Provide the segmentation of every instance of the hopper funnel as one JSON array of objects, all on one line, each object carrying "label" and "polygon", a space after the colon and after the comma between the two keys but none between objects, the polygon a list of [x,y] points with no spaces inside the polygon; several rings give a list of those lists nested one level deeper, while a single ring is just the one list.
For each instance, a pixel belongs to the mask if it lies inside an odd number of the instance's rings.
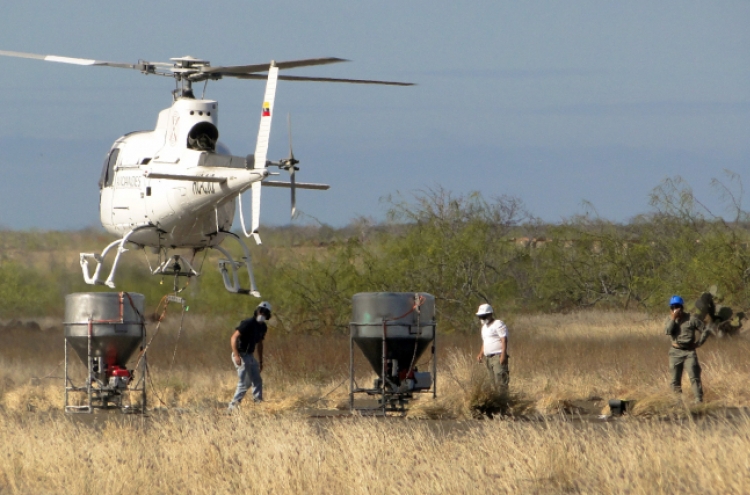
[{"label": "hopper funnel", "polygon": [[395,367],[390,371],[395,375],[409,370],[431,344],[435,336],[435,299],[431,294],[419,293],[378,292],[376,293],[358,293],[353,296],[353,310],[351,326],[352,339],[361,350],[375,372],[382,378],[383,366],[383,349],[385,346],[385,359],[394,363]]},{"label": "hopper funnel", "polygon": [[[128,293],[100,292],[98,293],[76,293],[67,295],[65,299],[65,313],[64,330],[66,339],[83,363],[87,363],[90,344],[92,357],[101,358],[110,366],[115,365],[124,367],[144,338],[144,324],[142,315],[144,311],[144,295],[136,293]],[[92,334],[89,343],[89,330]]]}]

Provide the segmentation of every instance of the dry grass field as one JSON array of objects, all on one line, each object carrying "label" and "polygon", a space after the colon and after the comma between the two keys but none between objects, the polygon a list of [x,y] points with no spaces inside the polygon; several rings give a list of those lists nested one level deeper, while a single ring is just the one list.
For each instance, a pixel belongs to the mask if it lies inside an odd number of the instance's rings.
[{"label": "dry grass field", "polygon": [[[270,332],[266,343],[265,404],[245,406],[237,415],[223,413],[237,380],[229,362],[228,339],[233,323],[189,316],[178,340],[176,317],[166,320],[149,353],[154,387],[150,392],[151,412],[147,418],[106,413],[87,418],[62,415],[62,328],[54,321],[39,322],[43,330],[2,329],[0,337],[0,493],[233,493],[493,493],[750,493],[750,418],[745,412],[750,405],[750,341],[744,333],[732,340],[711,339],[699,350],[707,402],[695,407],[688,392],[681,400],[669,393],[667,374],[668,339],[662,335],[662,320],[639,313],[592,312],[563,315],[520,316],[510,321],[511,398],[502,404],[487,391],[484,367],[473,360],[481,344],[478,329],[471,335],[438,335],[438,399],[423,396],[414,402],[405,418],[371,418],[358,416],[312,417],[343,406],[348,396],[348,340],[345,336],[295,337]],[[588,421],[606,410],[606,400],[615,398],[635,400],[631,414],[604,422]],[[357,354],[357,382],[368,383],[373,377],[362,356]],[[492,419],[480,413],[495,406],[502,412]]]}]

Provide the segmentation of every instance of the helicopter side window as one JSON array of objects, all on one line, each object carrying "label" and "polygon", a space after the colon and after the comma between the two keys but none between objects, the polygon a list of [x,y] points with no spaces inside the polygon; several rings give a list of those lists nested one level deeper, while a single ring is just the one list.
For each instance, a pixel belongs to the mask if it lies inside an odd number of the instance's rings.
[{"label": "helicopter side window", "polygon": [[105,161],[103,168],[101,177],[99,183],[100,189],[104,187],[108,187],[112,186],[113,181],[114,177],[114,169],[119,153],[119,148],[114,148],[110,153]]},{"label": "helicopter side window", "polygon": [[240,157],[229,155],[223,155],[211,153],[203,153],[200,159],[199,166],[206,167],[240,168],[241,169],[247,168],[247,159],[244,157]]}]

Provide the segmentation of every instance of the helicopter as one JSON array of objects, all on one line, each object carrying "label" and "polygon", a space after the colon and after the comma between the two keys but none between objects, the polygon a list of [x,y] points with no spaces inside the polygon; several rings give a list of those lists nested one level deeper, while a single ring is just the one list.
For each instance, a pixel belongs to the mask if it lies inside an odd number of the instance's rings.
[{"label": "helicopter", "polygon": [[[260,228],[261,185],[291,189],[292,218],[296,211],[296,189],[328,190],[329,186],[324,184],[297,182],[295,176],[299,162],[292,151],[291,124],[289,120],[289,157],[275,161],[268,160],[267,155],[278,80],[412,86],[405,82],[279,75],[280,70],[345,62],[349,60],[333,57],[295,60],[236,66],[211,66],[209,61],[189,56],[170,58],[170,62],[152,62],[141,60],[134,64],[0,50],[0,55],[84,66],[99,66],[137,70],[143,74],[171,77],[175,80],[171,107],[160,110],[154,130],[130,132],[115,140],[105,158],[99,181],[100,199],[100,220],[104,229],[119,238],[97,253],[80,253],[80,264],[85,283],[115,288],[115,274],[122,255],[134,246],[139,250],[149,248],[159,256],[154,268],[149,262],[151,274],[175,276],[175,292],[178,277],[196,277],[200,274],[193,266],[195,254],[206,249],[217,249],[225,258],[218,261],[225,288],[230,292],[260,297],[253,274],[250,251],[242,237],[232,231],[235,211],[239,211],[242,234],[261,245]],[[207,84],[225,77],[267,80],[260,112],[260,123],[254,153],[243,156],[232,155],[227,147],[219,141],[218,101],[204,98]],[[243,214],[242,193],[249,190],[251,194],[251,226],[248,232]],[[222,244],[227,237],[238,241],[243,256],[236,260]],[[102,265],[110,253],[115,253],[107,279],[102,279]],[[268,180],[282,171],[289,172],[289,182]],[[204,82],[203,94],[197,99],[192,84]],[[179,249],[192,249],[192,257],[169,253]],[[248,285],[242,286],[239,275],[243,270],[247,272]],[[92,275],[89,265],[90,261],[96,264]],[[270,172],[271,167],[279,168],[279,172]]]}]

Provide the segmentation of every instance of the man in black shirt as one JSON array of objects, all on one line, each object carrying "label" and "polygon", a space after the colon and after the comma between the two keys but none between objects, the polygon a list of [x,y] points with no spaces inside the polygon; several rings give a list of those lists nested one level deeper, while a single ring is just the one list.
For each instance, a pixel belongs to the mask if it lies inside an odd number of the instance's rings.
[{"label": "man in black shirt", "polygon": [[[238,406],[250,387],[254,403],[263,401],[262,392],[262,382],[261,373],[263,369],[263,343],[267,330],[266,321],[271,318],[271,305],[264,301],[259,304],[254,313],[253,317],[242,321],[235,330],[230,340],[232,349],[232,361],[238,373],[238,382],[235,394],[229,405],[230,412]],[[257,348],[258,360],[253,356]]]}]

